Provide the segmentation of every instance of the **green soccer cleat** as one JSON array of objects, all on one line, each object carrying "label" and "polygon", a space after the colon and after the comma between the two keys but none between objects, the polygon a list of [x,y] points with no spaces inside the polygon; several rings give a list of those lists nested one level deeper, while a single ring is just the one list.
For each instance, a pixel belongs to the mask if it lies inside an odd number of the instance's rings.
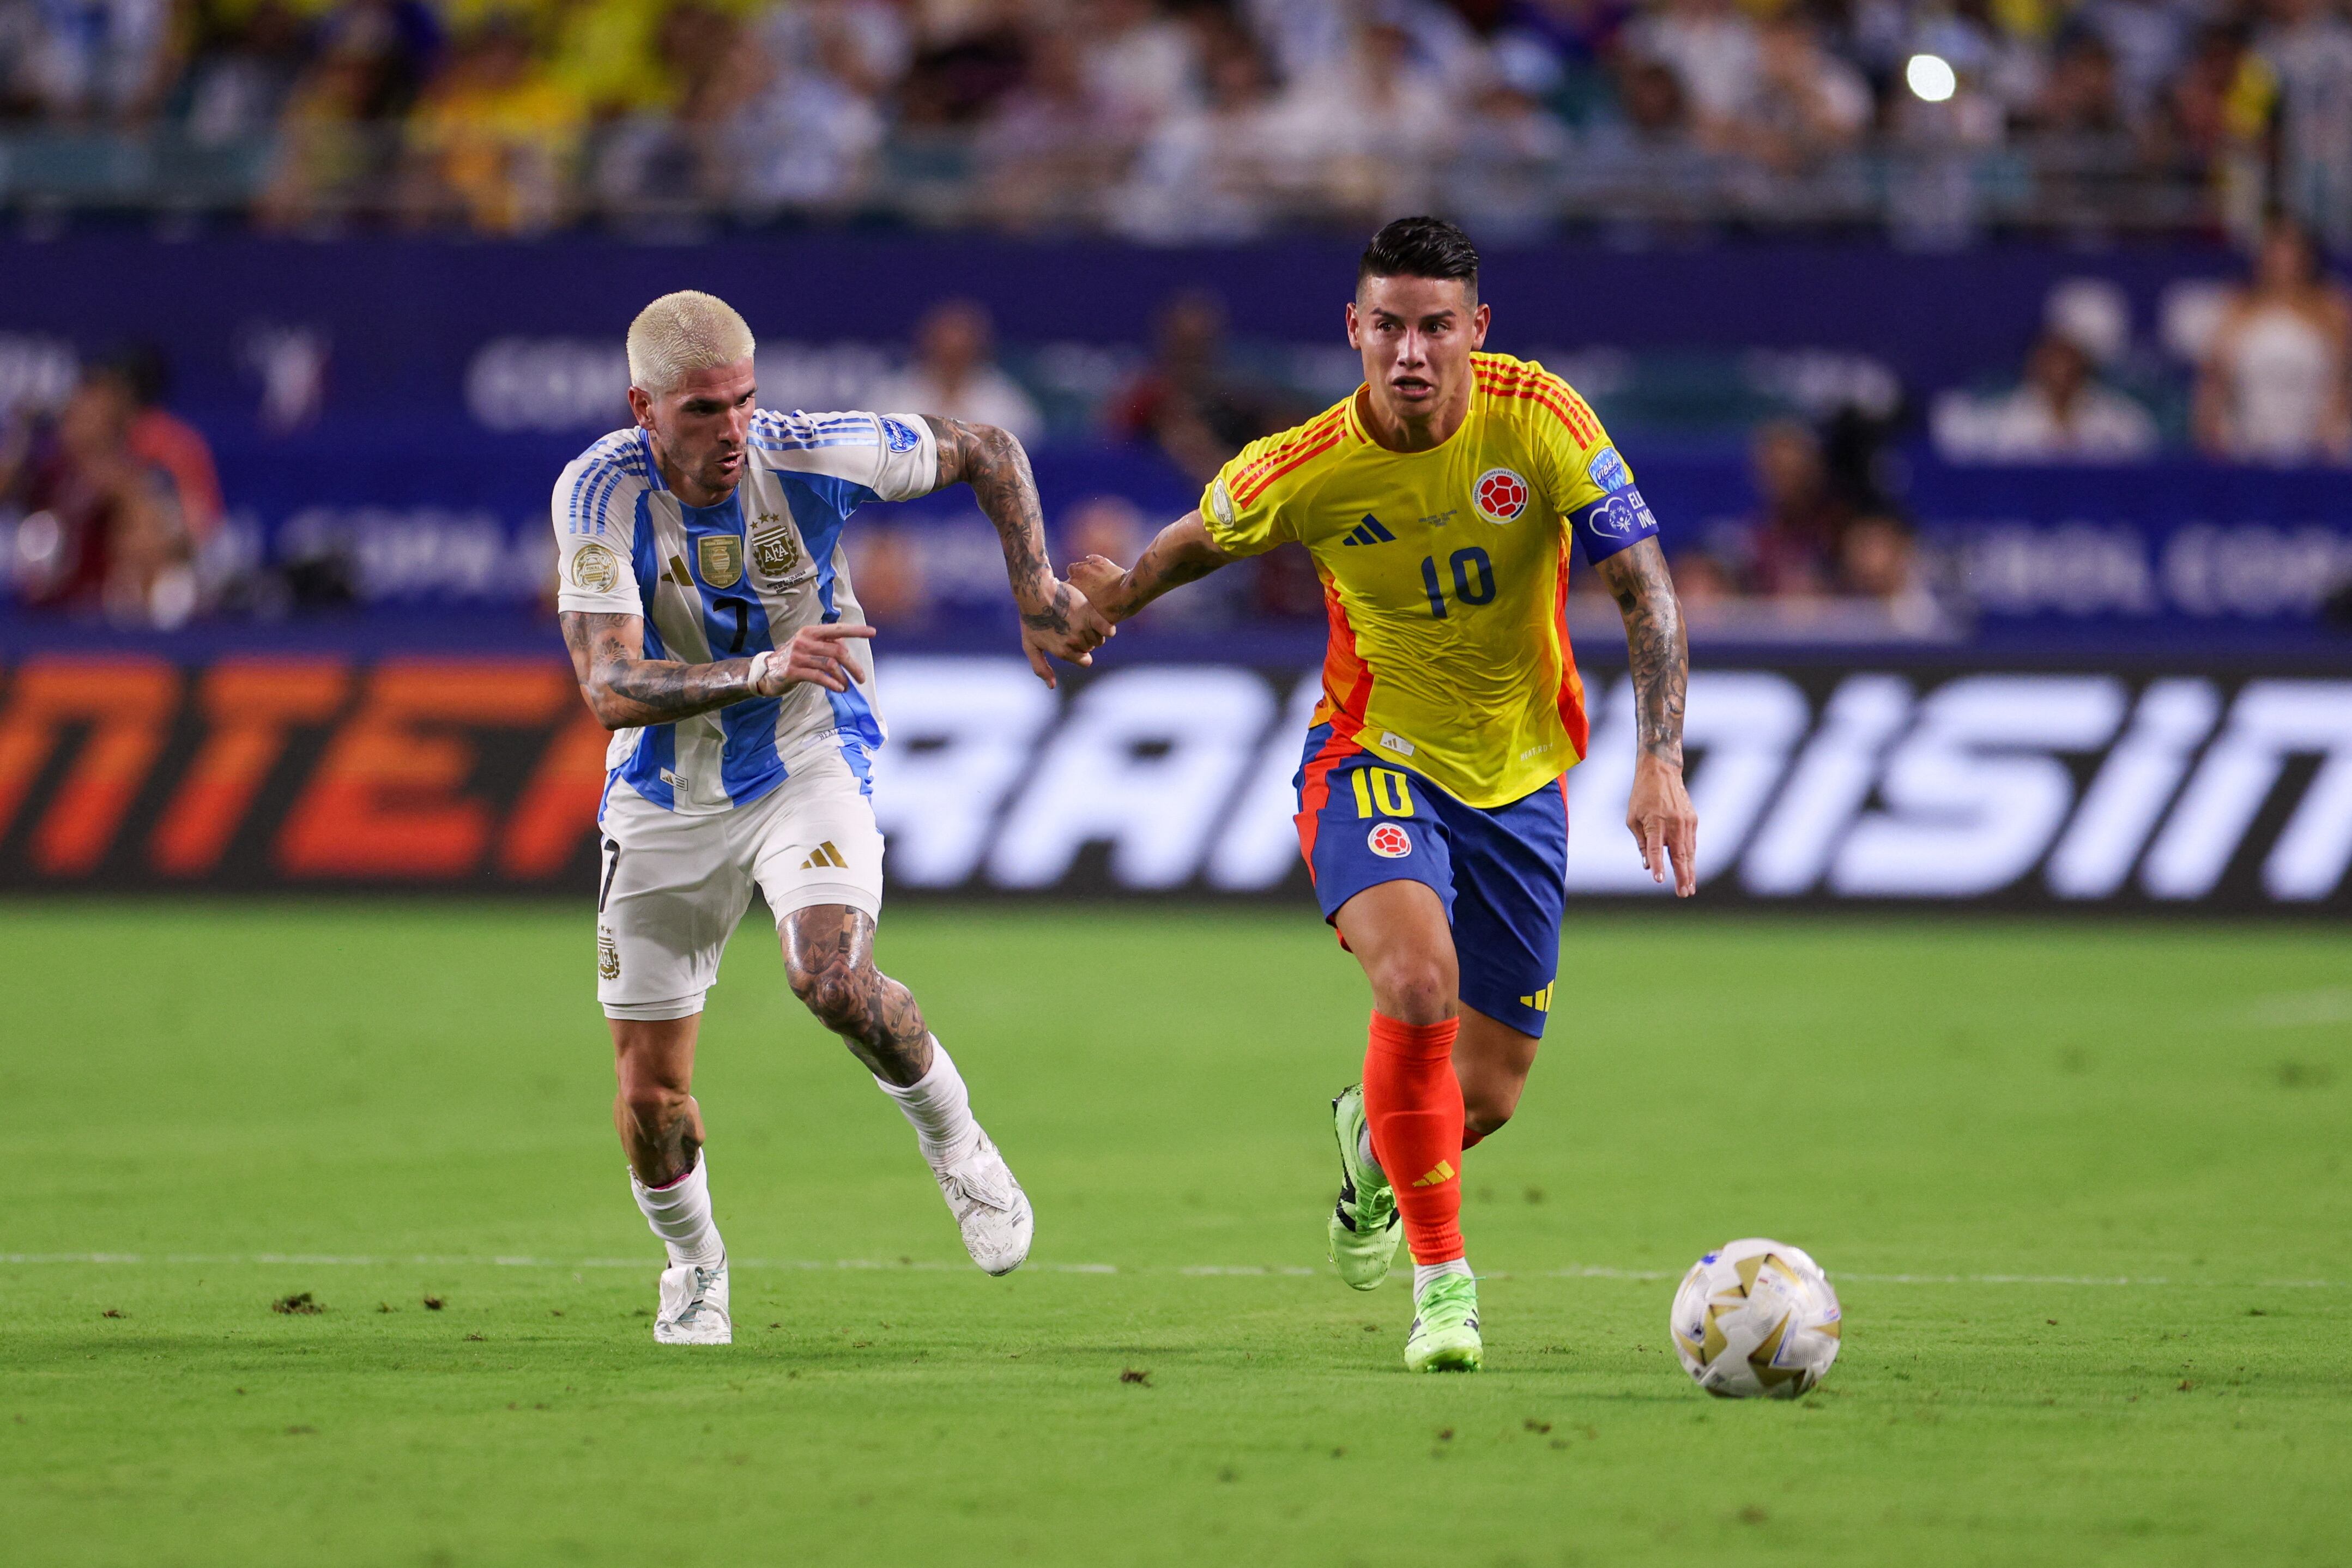
[{"label": "green soccer cleat", "polygon": [[1483,1363],[1475,1276],[1447,1273],[1433,1280],[1416,1301],[1416,1314],[1405,1350],[1405,1363],[1408,1372],[1477,1371]]},{"label": "green soccer cleat", "polygon": [[1401,1238],[1401,1219],[1391,1184],[1377,1165],[1364,1159],[1361,1151],[1365,1116],[1361,1086],[1349,1086],[1332,1102],[1336,1134],[1341,1154],[1342,1179],[1338,1201],[1328,1221],[1328,1253],[1344,1282],[1355,1290],[1372,1291],[1387,1277]]}]

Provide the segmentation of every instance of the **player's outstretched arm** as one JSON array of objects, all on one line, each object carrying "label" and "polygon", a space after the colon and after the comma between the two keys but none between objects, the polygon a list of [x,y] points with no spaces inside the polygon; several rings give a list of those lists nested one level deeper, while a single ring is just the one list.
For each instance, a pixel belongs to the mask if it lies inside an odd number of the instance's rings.
[{"label": "player's outstretched arm", "polygon": [[1055,576],[1047,552],[1039,496],[1025,452],[1016,437],[998,427],[926,414],[940,453],[940,486],[966,483],[1000,536],[1013,592],[1022,620],[1024,648],[1036,674],[1050,688],[1056,684],[1047,655],[1082,665],[1091,664],[1091,651],[1111,636],[1113,628],[1078,591]]},{"label": "player's outstretched arm", "polygon": [[1647,538],[1601,559],[1596,568],[1621,608],[1626,632],[1636,710],[1638,759],[1626,821],[1655,881],[1664,883],[1671,861],[1676,894],[1686,897],[1696,893],[1696,814],[1683,779],[1683,727],[1688,672],[1687,635],[1681,610],[1661,549],[1654,538]]},{"label": "player's outstretched arm", "polygon": [[811,682],[837,693],[858,679],[845,655],[844,640],[874,637],[875,628],[847,623],[803,627],[785,646],[749,658],[695,664],[643,657],[643,619],[634,614],[564,611],[559,619],[580,686],[594,716],[608,729],[667,723],[754,698],[778,696],[793,685]]},{"label": "player's outstretched arm", "polygon": [[1106,558],[1093,555],[1071,563],[1071,580],[1113,622],[1125,620],[1170,590],[1205,576],[1236,559],[1218,548],[1212,540],[1197,509],[1164,528],[1145,550],[1133,569],[1123,570]]}]

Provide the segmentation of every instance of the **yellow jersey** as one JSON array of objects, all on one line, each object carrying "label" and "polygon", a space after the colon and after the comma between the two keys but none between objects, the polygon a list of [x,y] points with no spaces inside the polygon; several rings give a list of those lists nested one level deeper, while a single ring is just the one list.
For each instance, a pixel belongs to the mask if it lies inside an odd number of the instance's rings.
[{"label": "yellow jersey", "polygon": [[1596,415],[1568,384],[1536,363],[1482,352],[1473,356],[1474,388],[1467,419],[1444,444],[1424,452],[1391,452],[1372,440],[1358,411],[1358,392],[1300,427],[1249,444],[1207,486],[1200,508],[1208,535],[1224,553],[1245,557],[1296,539],[1311,551],[1323,584],[1330,632],[1316,724],[1330,723],[1335,741],[1394,759],[1474,808],[1499,808],[1555,782],[1585,752],[1590,729],[1564,616],[1570,534],[1592,562],[1656,534],[1656,524]]}]

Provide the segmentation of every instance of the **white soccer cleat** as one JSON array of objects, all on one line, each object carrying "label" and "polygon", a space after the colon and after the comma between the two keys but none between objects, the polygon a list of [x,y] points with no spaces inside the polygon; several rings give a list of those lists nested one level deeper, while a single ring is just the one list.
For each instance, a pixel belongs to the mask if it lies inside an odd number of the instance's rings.
[{"label": "white soccer cleat", "polygon": [[1018,1267],[1028,1255],[1034,1233],[1034,1217],[1029,1199],[996,1147],[983,1131],[974,1150],[955,1165],[933,1169],[943,1197],[957,1221],[968,1251],[976,1264],[992,1276],[1002,1276]]},{"label": "white soccer cleat", "polygon": [[728,1344],[732,1342],[728,1266],[723,1260],[715,1266],[680,1265],[664,1270],[659,1279],[659,1310],[654,1324],[654,1340],[662,1344]]}]

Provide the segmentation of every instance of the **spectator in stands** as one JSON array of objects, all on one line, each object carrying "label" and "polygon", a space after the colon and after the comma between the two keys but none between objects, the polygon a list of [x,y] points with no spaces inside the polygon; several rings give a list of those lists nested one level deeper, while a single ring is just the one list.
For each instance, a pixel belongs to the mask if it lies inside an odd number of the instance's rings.
[{"label": "spectator in stands", "polygon": [[1656,62],[1630,57],[1625,60],[1618,89],[1618,115],[1592,127],[1588,134],[1588,146],[1605,151],[1666,150],[1683,143],[1687,138],[1691,123],[1687,100],[1679,78],[1668,68]]},{"label": "spectator in stands", "polygon": [[1270,73],[1253,39],[1218,12],[1205,12],[1195,22],[1202,34],[1207,101],[1196,110],[1179,111],[1162,121],[1145,138],[1126,181],[1112,199],[1108,212],[1114,227],[1133,237],[1154,242],[1246,239],[1261,232],[1273,216],[1274,166],[1279,157]]},{"label": "spectator in stands", "polygon": [[1028,68],[1023,81],[997,101],[977,143],[988,212],[1000,224],[1018,230],[1092,219],[1098,208],[1097,196],[1124,161],[1131,127],[1095,95],[1078,40],[1062,28],[1039,28],[1027,45]]},{"label": "spectator in stands", "polygon": [[2309,234],[2291,219],[2275,218],[2264,232],[2251,283],[2231,296],[2207,350],[2196,391],[2194,423],[2199,444],[2214,455],[2252,462],[2287,463],[2352,460],[2352,296],[2320,271],[2318,253]]},{"label": "spectator in stands", "polygon": [[1801,169],[1852,146],[1871,120],[1873,102],[1868,87],[1858,71],[1821,47],[1810,20],[1795,10],[1786,10],[1768,20],[1759,32],[1758,64],[1752,91],[1727,125],[1730,148],[1777,170]]},{"label": "spectator in stands", "polygon": [[236,15],[217,5],[197,8],[197,25],[202,30],[187,78],[185,119],[190,136],[199,143],[216,146],[263,136],[276,125],[302,68],[310,44],[303,25],[283,0],[261,0],[249,10]]},{"label": "spectator in stands", "polygon": [[849,531],[847,539],[861,612],[871,624],[895,630],[914,630],[929,622],[934,608],[919,539],[919,525],[885,524]]},{"label": "spectator in stands", "polygon": [[[1108,410],[1111,432],[1127,440],[1151,440],[1190,479],[1203,485],[1247,442],[1283,427],[1288,413],[1276,398],[1233,375],[1224,363],[1225,315],[1222,302],[1207,292],[1188,290],[1171,298],[1159,312],[1154,358],[1145,371],[1118,393]],[[1127,559],[1097,550],[1113,559]]]},{"label": "spectator in stands", "polygon": [[566,210],[572,172],[586,127],[586,107],[538,60],[521,18],[496,13],[477,34],[461,44],[409,121],[407,208],[413,216],[429,221],[453,212],[477,231],[497,235],[535,232],[550,227]]},{"label": "spectator in stands", "polygon": [[2152,416],[2132,399],[2095,381],[2092,358],[2078,343],[2060,331],[2046,332],[2029,351],[2022,383],[2004,396],[1983,402],[1955,392],[1937,402],[1932,434],[1940,455],[1954,461],[1995,463],[2115,462],[2145,459],[2156,451],[2159,436]]},{"label": "spectator in stands", "polygon": [[2051,65],[2042,90],[2026,116],[2032,128],[2046,133],[2077,137],[2122,135],[2126,119],[2119,96],[2115,58],[2105,43],[2095,34],[2076,33],[2062,45]]},{"label": "spectator in stands", "polygon": [[2114,90],[2126,120],[2137,124],[2155,111],[2165,87],[2188,56],[2191,28],[2202,8],[2173,0],[2084,0],[2073,19],[2100,40],[2113,64]]},{"label": "spectator in stands", "polygon": [[183,62],[182,33],[169,0],[80,0],[79,4],[28,6],[30,27],[21,58],[19,82],[49,120],[66,124],[136,126],[154,115],[176,80]]},{"label": "spectator in stands", "polygon": [[741,82],[724,130],[728,180],[737,209],[757,215],[786,208],[840,205],[866,190],[887,131],[877,99],[903,71],[908,40],[893,10],[862,0],[847,4],[775,7],[735,53],[730,66]]},{"label": "spectator in stands", "polygon": [[302,227],[386,204],[397,145],[397,120],[408,111],[443,53],[443,38],[434,14],[417,0],[351,0],[323,22],[318,53],[295,84],[279,119],[278,153],[257,206],[257,216],[265,227]]},{"label": "spectator in stands", "polygon": [[1541,237],[1552,222],[1555,204],[1552,195],[1575,146],[1571,132],[1538,99],[1532,83],[1498,73],[1470,94],[1457,138],[1457,155],[1446,178],[1447,200],[1462,220],[1491,243]]},{"label": "spectator in stands", "polygon": [[1202,99],[1197,33],[1168,16],[1151,0],[1095,0],[1081,11],[1080,68],[1089,98],[1108,120],[1131,139],[1174,114],[1197,108]]},{"label": "spectator in stands", "polygon": [[1639,58],[1663,65],[1674,73],[1700,136],[1721,145],[1735,138],[1737,123],[1758,92],[1762,69],[1761,50],[1754,23],[1730,0],[1664,0],[1657,8],[1636,19],[1626,31],[1626,47]]},{"label": "spectator in stands", "polygon": [[0,439],[0,497],[22,516],[16,533],[15,575],[20,596],[32,605],[104,614],[127,623],[176,625],[194,609],[195,585],[171,477],[136,455],[130,437],[138,408],[128,379],[105,368],[84,376],[47,430],[18,420]]},{"label": "spectator in stands", "polygon": [[2162,88],[2144,128],[2148,164],[2193,177],[2217,175],[2227,179],[2230,155],[2248,152],[2263,132],[2264,114],[2252,111],[2243,86],[2251,75],[2267,76],[2247,47],[2242,27],[2214,25],[2200,31],[2183,65]]},{"label": "spectator in stands", "polygon": [[916,329],[914,361],[901,371],[877,383],[867,393],[874,406],[885,411],[931,414],[999,426],[1028,444],[1043,432],[1043,416],[1029,394],[992,361],[992,325],[984,308],[971,299],[950,299],[933,307]]},{"label": "spectator in stands", "polygon": [[900,95],[901,114],[910,125],[929,129],[972,125],[1020,83],[1027,68],[1028,47],[1027,8],[1018,0],[970,0],[966,3],[925,5],[926,22]]},{"label": "spectator in stands", "polygon": [[1913,533],[1902,520],[1887,513],[1871,512],[1853,518],[1840,538],[1836,587],[1841,595],[1877,601],[1897,631],[1917,633],[1930,630],[1941,621],[1940,611],[1920,576]]},{"label": "spectator in stands", "polygon": [[1785,421],[1765,424],[1756,434],[1751,448],[1752,474],[1760,506],[1747,532],[1745,570],[1738,573],[1749,592],[1769,597],[1812,596],[1830,592],[1836,578],[1842,537],[1853,513],[1834,493],[1819,438],[1802,424]]},{"label": "spectator in stands", "polygon": [[148,344],[123,350],[106,367],[128,391],[134,410],[127,434],[127,447],[133,459],[170,477],[181,523],[192,547],[200,549],[215,535],[226,509],[216,467],[208,442],[199,431],[165,407],[171,380],[169,364],[161,350]]},{"label": "spectator in stands", "polygon": [[2352,26],[2333,0],[2261,0],[2265,23],[2256,32],[2253,47],[2277,84],[2280,200],[2284,208],[2336,246],[2352,246]]},{"label": "spectator in stands", "polygon": [[1426,203],[1433,164],[1450,152],[1460,124],[1460,107],[1433,65],[1417,56],[1412,34],[1392,23],[1378,22],[1355,29],[1349,48],[1330,64],[1293,86],[1273,113],[1272,135],[1288,164],[1293,194],[1311,206],[1324,206],[1344,221],[1364,221]]}]

